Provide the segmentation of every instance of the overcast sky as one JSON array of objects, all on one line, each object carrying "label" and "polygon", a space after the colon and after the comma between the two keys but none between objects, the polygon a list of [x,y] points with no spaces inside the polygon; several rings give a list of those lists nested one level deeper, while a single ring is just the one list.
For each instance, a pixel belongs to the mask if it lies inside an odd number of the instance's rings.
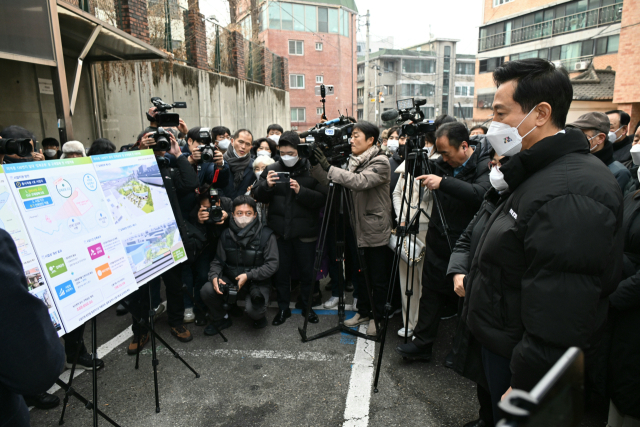
[{"label": "overcast sky", "polygon": [[[482,15],[483,0],[355,0],[360,15],[365,15],[368,8],[371,15],[371,21],[370,33],[372,41],[383,39],[389,36],[394,36],[394,48],[404,48],[429,40],[429,25],[431,25],[431,33],[438,38],[451,38],[460,40],[456,53],[477,54],[478,27],[481,23]],[[229,21],[228,0],[200,0],[201,11],[206,17],[214,15],[222,25],[227,25]],[[365,41],[365,20],[363,16],[357,36],[358,40]]]}]

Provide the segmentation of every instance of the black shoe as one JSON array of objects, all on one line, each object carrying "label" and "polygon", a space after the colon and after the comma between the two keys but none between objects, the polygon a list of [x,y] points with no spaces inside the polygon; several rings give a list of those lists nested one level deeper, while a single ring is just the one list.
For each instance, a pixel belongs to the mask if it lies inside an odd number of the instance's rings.
[{"label": "black shoe", "polygon": [[268,324],[266,317],[262,317],[262,318],[253,322],[253,327],[256,329],[261,329],[267,326]]},{"label": "black shoe", "polygon": [[218,334],[218,332],[223,330],[232,326],[232,322],[231,318],[226,318],[221,321],[217,322],[213,322],[206,326],[204,333],[205,335],[212,336]]},{"label": "black shoe", "polygon": [[352,282],[351,281],[347,281],[345,285],[345,291],[348,292],[353,292],[354,290],[354,286]]},{"label": "black shoe", "polygon": [[444,366],[447,368],[453,369],[454,363],[454,356],[453,351],[450,351],[447,355],[444,362]]},{"label": "black shoe", "polygon": [[312,296],[312,307],[320,306],[322,303],[322,295],[320,291]]},{"label": "black shoe", "polygon": [[463,427],[484,427],[487,425],[483,420],[479,419],[478,419],[465,424]]},{"label": "black shoe", "polygon": [[[314,311],[315,310],[311,309],[309,314],[308,319],[309,323],[313,323],[314,324],[319,323],[319,319],[317,315]],[[302,316],[305,317],[305,314],[307,313],[301,312]]]},{"label": "black shoe", "polygon": [[127,314],[128,312],[127,308],[121,303],[117,305],[116,310],[116,315],[118,316],[122,316]]},{"label": "black shoe", "polygon": [[[77,362],[76,367],[87,370],[93,370],[93,364],[91,355],[87,351],[85,353],[79,356]],[[104,367],[104,362],[100,359],[96,359],[96,366],[97,370],[98,370]],[[73,361],[68,358],[67,359],[65,364],[66,368],[70,369],[73,365]]]},{"label": "black shoe", "polygon": [[419,348],[414,342],[408,342],[410,343],[398,345],[394,350],[399,354],[405,359],[410,360],[417,360],[430,361],[432,354],[432,350],[431,346],[424,348]]},{"label": "black shoe", "polygon": [[456,306],[446,305],[441,316],[441,320],[446,320],[454,317],[457,316],[457,308]]},{"label": "black shoe", "polygon": [[272,324],[274,326],[278,326],[282,324],[286,321],[287,318],[291,317],[291,310],[287,308],[286,310],[279,310],[279,311],[275,318],[273,319]]},{"label": "black shoe", "polygon": [[23,396],[25,401],[26,405],[30,407],[33,406],[39,409],[51,409],[56,407],[60,404],[60,400],[57,396],[47,393],[44,393],[36,395],[28,396]]}]

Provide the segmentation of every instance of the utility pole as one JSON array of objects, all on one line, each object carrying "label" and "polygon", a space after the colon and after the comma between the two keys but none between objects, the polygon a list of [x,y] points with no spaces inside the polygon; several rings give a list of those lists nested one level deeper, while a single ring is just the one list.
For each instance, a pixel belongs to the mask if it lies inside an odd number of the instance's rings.
[{"label": "utility pole", "polygon": [[366,36],[365,55],[364,74],[365,72],[364,81],[364,109],[363,116],[365,121],[369,121],[369,105],[370,101],[369,86],[369,60],[370,40],[369,33],[370,23],[369,19],[370,17],[369,10],[367,10],[366,21]]}]

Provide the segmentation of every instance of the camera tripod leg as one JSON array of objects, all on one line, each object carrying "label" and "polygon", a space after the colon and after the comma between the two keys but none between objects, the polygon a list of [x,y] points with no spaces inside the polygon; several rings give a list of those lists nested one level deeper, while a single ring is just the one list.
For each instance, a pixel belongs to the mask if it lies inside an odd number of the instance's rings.
[{"label": "camera tripod leg", "polygon": [[160,413],[159,394],[158,384],[157,367],[159,363],[157,358],[155,337],[154,326],[154,322],[155,310],[153,309],[151,289],[150,285],[147,286],[148,290],[149,306],[150,308],[148,314],[149,318],[149,322],[151,334],[152,360],[152,364],[154,376],[155,404],[156,402],[156,413]]},{"label": "camera tripod leg", "polygon": [[80,353],[81,345],[77,345],[76,353],[73,360],[74,360],[71,368],[70,373],[69,381],[66,388],[61,414],[59,421],[59,425],[64,425],[64,418],[68,402],[70,397],[74,392],[72,385],[77,364],[77,360]]},{"label": "camera tripod leg", "polygon": [[389,315],[392,309],[391,305],[388,301],[385,305],[385,310],[383,322],[382,321],[383,329],[379,332],[381,332],[380,341],[380,346],[377,363],[375,376],[374,381],[374,393],[378,393],[378,384],[381,367],[382,359],[383,354],[386,341],[386,332],[388,327],[389,319]]},{"label": "camera tripod leg", "polygon": [[97,369],[97,334],[96,317],[93,317],[91,321],[92,323],[92,365],[93,395],[93,423],[94,427],[98,427],[98,392]]},{"label": "camera tripod leg", "polygon": [[[139,357],[140,353],[141,341],[142,333],[141,335],[138,328],[138,332],[136,332],[135,337],[137,342],[136,355],[136,359],[135,368],[136,370],[139,369]],[[141,322],[139,322],[140,324],[141,327]]]}]

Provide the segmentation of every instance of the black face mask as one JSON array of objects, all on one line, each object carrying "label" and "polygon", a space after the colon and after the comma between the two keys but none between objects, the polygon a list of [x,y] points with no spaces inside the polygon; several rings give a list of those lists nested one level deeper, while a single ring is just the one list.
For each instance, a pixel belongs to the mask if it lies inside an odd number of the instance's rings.
[{"label": "black face mask", "polygon": [[7,164],[30,162],[34,161],[32,156],[24,157],[18,157],[18,158],[6,156],[4,158],[4,163]]}]

